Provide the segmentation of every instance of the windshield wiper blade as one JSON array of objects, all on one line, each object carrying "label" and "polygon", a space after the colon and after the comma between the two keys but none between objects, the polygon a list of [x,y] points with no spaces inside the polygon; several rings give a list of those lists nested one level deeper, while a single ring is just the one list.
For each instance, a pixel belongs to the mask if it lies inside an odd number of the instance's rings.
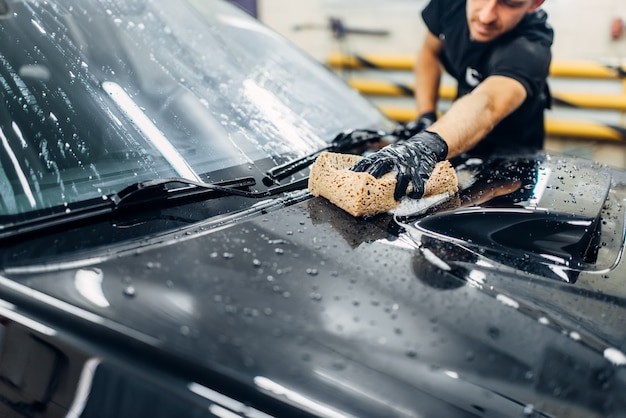
[{"label": "windshield wiper blade", "polygon": [[178,177],[170,177],[141,181],[130,185],[118,192],[110,196],[110,200],[113,204],[115,209],[119,209],[128,206],[144,203],[148,203],[156,201],[165,201],[200,195],[204,198],[215,198],[227,195],[244,195],[252,193],[246,190],[251,186],[253,186],[257,183],[253,177],[247,177],[229,180],[230,181],[211,183],[205,183]]},{"label": "windshield wiper blade", "polygon": [[327,151],[332,152],[349,153],[368,144],[380,141],[384,138],[392,136],[388,132],[376,130],[353,130],[340,133],[331,141],[329,145],[302,157],[287,162],[269,169],[266,173],[268,182],[265,178],[263,182],[271,184],[287,177],[292,174],[302,170],[312,164],[320,154]]},{"label": "windshield wiper blade", "polygon": [[308,185],[308,177],[283,185],[272,187],[260,192],[249,191],[248,188],[256,184],[254,177],[245,177],[227,181],[212,183],[197,182],[182,178],[168,178],[151,180],[139,182],[123,189],[117,193],[95,202],[91,201],[79,202],[63,211],[45,214],[34,218],[3,226],[0,232],[0,240],[13,239],[44,230],[53,229],[83,222],[91,222],[97,219],[138,207],[144,207],[157,203],[166,204],[177,199],[192,198],[205,200],[227,196],[239,196],[251,198],[262,198],[269,197],[292,191],[305,189]]}]

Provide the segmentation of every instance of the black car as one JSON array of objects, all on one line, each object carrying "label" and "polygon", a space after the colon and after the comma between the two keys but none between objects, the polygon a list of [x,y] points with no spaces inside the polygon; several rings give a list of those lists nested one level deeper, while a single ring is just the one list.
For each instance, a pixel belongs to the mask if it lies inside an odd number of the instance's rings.
[{"label": "black car", "polygon": [[[321,416],[326,417],[626,417],[626,265],[623,260],[626,173],[596,163],[549,154],[468,158],[455,163],[461,191],[409,210],[357,219],[307,190],[308,165],[322,149],[336,150],[332,139],[352,129],[387,133],[395,125],[332,73],[229,3],[217,0],[0,0],[0,417],[108,418]],[[342,151],[358,153],[371,138],[355,135],[361,139]]]}]

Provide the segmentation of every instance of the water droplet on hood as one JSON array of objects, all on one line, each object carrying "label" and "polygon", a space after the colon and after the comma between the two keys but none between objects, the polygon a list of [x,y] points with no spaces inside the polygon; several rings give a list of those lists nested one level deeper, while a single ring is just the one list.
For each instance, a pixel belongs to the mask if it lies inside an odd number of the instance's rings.
[{"label": "water droplet on hood", "polygon": [[134,286],[130,286],[130,285],[126,287],[123,292],[124,295],[131,298],[136,296],[136,290]]},{"label": "water droplet on hood", "polygon": [[311,299],[317,301],[321,301],[322,299],[323,298],[321,294],[317,292],[312,292],[310,295]]},{"label": "water droplet on hood", "polygon": [[531,404],[527,405],[526,404],[523,410],[523,414],[526,416],[530,416],[533,415],[534,411],[534,406]]},{"label": "water droplet on hood", "polygon": [[489,327],[487,332],[490,337],[495,340],[496,338],[497,340],[500,336],[500,330],[496,327]]},{"label": "water droplet on hood", "polygon": [[612,363],[619,366],[626,366],[626,355],[621,351],[612,347],[610,347],[604,350],[604,357]]},{"label": "water droplet on hood", "polygon": [[417,358],[418,354],[416,350],[411,349],[405,352],[406,356],[410,358]]}]

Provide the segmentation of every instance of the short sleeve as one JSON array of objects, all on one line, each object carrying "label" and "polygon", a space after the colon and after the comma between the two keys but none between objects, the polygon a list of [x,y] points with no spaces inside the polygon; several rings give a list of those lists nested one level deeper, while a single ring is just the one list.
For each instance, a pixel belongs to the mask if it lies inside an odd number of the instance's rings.
[{"label": "short sleeve", "polygon": [[441,0],[430,0],[428,4],[424,8],[422,11],[422,18],[428,30],[436,36],[438,37],[442,32],[441,22],[442,22],[441,6],[442,2]]},{"label": "short sleeve", "polygon": [[502,45],[497,52],[493,54],[489,66],[489,75],[499,75],[512,78],[520,82],[525,88],[529,96],[536,96],[543,93],[543,89],[545,81],[548,76],[551,59],[551,53],[550,48],[537,42],[532,42],[527,39],[522,37],[516,39],[509,43]]}]

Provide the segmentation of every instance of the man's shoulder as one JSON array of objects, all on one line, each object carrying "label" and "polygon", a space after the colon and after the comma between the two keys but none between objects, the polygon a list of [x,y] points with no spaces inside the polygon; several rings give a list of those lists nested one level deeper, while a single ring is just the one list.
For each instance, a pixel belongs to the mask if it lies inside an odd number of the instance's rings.
[{"label": "man's shoulder", "polygon": [[438,9],[443,12],[448,12],[454,10],[458,10],[459,8],[465,9],[466,0],[429,0],[426,7],[433,7]]},{"label": "man's shoulder", "polygon": [[548,47],[552,45],[554,37],[554,30],[548,22],[548,15],[544,10],[540,9],[527,15],[522,21],[518,27],[514,32],[514,36],[521,37],[533,42],[538,42]]},{"label": "man's shoulder", "polygon": [[422,15],[427,24],[437,21],[439,25],[454,24],[460,19],[465,20],[465,8],[466,0],[430,0],[423,10]]}]

